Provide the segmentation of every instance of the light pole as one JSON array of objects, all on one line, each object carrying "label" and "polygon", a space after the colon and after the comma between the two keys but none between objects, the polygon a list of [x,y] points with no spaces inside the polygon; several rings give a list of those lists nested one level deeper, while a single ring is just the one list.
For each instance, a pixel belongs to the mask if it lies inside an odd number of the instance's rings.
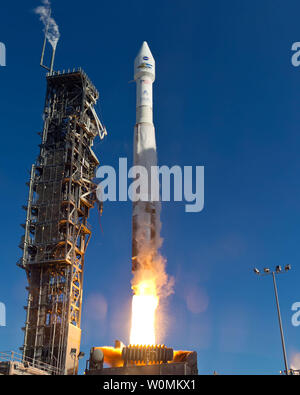
[{"label": "light pole", "polygon": [[[279,302],[277,287],[276,280],[276,275],[284,273],[282,270],[281,266],[276,266],[275,271],[272,271],[268,268],[264,268],[264,270],[262,274],[257,268],[254,269],[254,273],[261,276],[268,275],[272,275],[275,295],[278,318],[280,330],[283,353],[285,368],[286,375],[290,374],[289,373],[288,367],[288,363],[286,349],[284,336],[282,322],[280,309]],[[285,272],[289,271],[291,269],[291,265],[286,265],[285,268]]]}]

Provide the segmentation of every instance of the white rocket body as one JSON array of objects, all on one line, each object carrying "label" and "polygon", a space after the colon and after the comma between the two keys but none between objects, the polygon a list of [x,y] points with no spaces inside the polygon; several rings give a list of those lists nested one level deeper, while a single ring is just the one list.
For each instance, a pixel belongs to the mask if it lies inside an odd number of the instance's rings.
[{"label": "white rocket body", "polygon": [[153,125],[153,105],[152,86],[155,79],[155,62],[151,52],[146,42],[144,42],[135,60],[134,65],[134,79],[136,82],[136,124],[144,123],[148,123]]},{"label": "white rocket body", "polygon": [[[159,241],[160,221],[159,217],[160,209],[160,203],[157,201],[151,201],[151,166],[157,166],[157,159],[155,133],[153,122],[153,103],[152,86],[155,79],[155,62],[147,43],[144,42],[134,62],[134,77],[136,84],[136,124],[134,130],[134,165],[146,168],[148,172],[148,196],[143,196],[143,199],[133,203],[132,253],[132,267],[133,271],[138,270],[140,265],[146,265],[142,261],[145,254],[153,253],[157,251]],[[152,180],[152,185],[156,182],[158,183],[158,180]]]}]

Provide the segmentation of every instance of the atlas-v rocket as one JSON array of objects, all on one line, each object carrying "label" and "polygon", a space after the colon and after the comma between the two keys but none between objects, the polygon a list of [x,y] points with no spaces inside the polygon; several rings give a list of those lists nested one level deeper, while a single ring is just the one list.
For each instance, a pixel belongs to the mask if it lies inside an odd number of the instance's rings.
[{"label": "atlas-v rocket", "polygon": [[148,179],[147,191],[141,195],[139,200],[133,202],[132,235],[132,271],[138,270],[142,265],[144,270],[147,263],[144,257],[146,255],[155,254],[158,248],[160,228],[160,204],[159,199],[153,199],[154,194],[153,187],[159,185],[158,176],[152,172],[152,181],[151,178],[151,168],[157,166],[157,158],[155,132],[153,121],[153,103],[152,86],[155,79],[155,61],[149,48],[147,42],[143,42],[142,46],[134,62],[134,79],[136,83],[136,124],[134,128],[134,166],[141,166],[147,171]]}]

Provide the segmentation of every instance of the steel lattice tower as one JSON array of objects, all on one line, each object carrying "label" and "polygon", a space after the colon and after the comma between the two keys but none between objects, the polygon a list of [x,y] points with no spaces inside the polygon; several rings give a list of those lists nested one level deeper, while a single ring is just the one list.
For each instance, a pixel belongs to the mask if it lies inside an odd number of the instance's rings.
[{"label": "steel lattice tower", "polygon": [[91,235],[91,230],[87,222],[89,212],[96,200],[94,178],[98,160],[91,148],[98,133],[105,132],[93,108],[99,96],[97,91],[87,76],[82,70],[61,74],[59,72],[47,74],[47,89],[44,113],[44,125],[39,155],[36,162],[32,167],[29,188],[29,199],[26,207],[27,215],[22,243],[23,255],[18,264],[26,270],[28,281],[28,298],[24,340],[23,357],[46,363],[56,367],[64,374],[72,374],[74,363],[70,355],[71,348],[80,350],[81,331],[80,326],[82,301],[84,257]]}]

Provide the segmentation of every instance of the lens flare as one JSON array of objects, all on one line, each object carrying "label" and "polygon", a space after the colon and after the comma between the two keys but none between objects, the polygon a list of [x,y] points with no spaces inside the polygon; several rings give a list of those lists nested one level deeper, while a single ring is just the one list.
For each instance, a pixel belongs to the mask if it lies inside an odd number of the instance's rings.
[{"label": "lens flare", "polygon": [[134,293],[132,301],[132,317],[130,339],[130,344],[135,345],[155,345],[155,314],[159,299],[156,293],[155,281],[150,280],[148,281],[144,281],[133,287]]}]

